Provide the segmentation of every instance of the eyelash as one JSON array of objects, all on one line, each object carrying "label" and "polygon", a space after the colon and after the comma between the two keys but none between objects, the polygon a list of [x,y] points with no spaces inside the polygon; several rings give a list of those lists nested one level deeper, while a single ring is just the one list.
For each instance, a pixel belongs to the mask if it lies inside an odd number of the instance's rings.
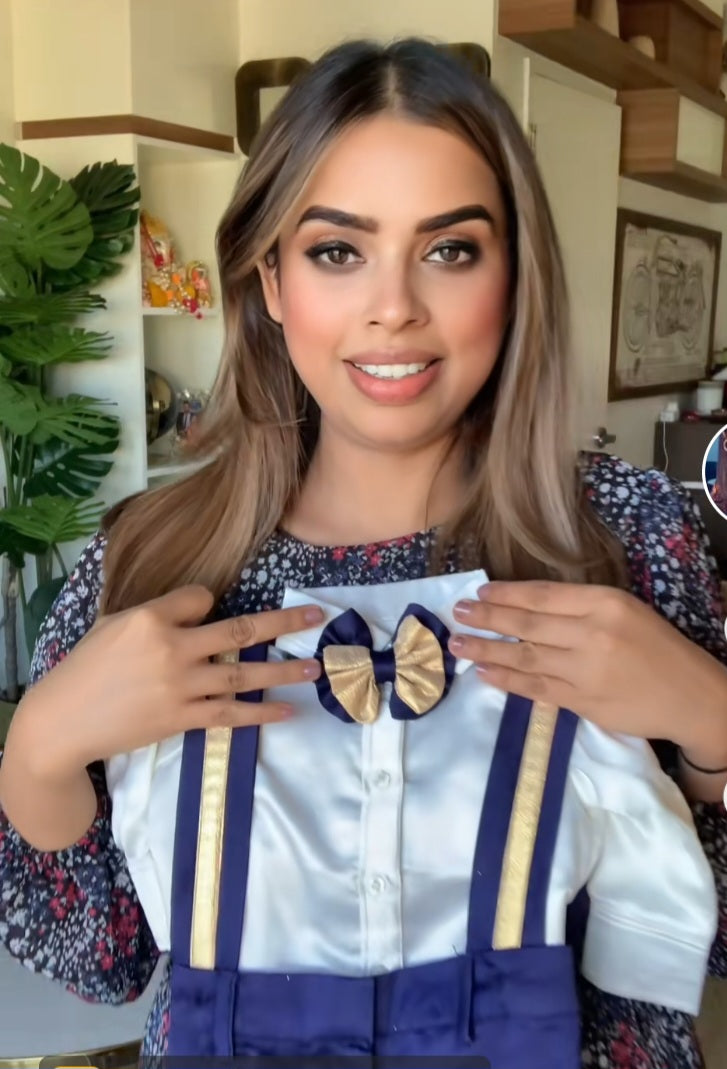
[{"label": "eyelash", "polygon": [[[453,249],[466,254],[468,258],[460,261],[434,261],[443,266],[448,266],[454,268],[464,268],[472,265],[480,259],[480,249],[476,244],[462,240],[447,240],[434,247],[427,255]],[[340,252],[357,255],[355,248],[346,242],[336,241],[331,241],[318,244],[307,250],[306,255],[312,260],[327,268],[340,269],[352,266],[352,262],[342,263],[336,263],[322,259],[327,254],[333,252]]]}]

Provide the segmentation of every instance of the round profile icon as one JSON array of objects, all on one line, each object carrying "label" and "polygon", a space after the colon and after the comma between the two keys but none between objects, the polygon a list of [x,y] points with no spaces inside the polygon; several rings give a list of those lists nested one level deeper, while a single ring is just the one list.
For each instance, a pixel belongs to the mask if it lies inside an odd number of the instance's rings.
[{"label": "round profile icon", "polygon": [[707,497],[711,504],[722,517],[727,519],[727,425],[715,434],[705,451],[702,467],[702,479]]}]

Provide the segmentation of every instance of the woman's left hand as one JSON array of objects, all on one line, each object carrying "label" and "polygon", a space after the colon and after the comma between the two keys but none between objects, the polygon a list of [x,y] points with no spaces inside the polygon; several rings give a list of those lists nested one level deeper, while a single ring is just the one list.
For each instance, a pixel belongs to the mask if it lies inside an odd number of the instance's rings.
[{"label": "woman's left hand", "polygon": [[564,707],[608,730],[650,739],[669,739],[708,764],[727,757],[727,671],[718,661],[679,633],[676,628],[631,594],[613,588],[543,581],[489,582],[478,593],[478,599],[457,604],[454,616],[464,625],[520,639],[518,643],[463,634],[451,636],[450,648],[456,656],[476,662],[483,678],[500,689]]}]

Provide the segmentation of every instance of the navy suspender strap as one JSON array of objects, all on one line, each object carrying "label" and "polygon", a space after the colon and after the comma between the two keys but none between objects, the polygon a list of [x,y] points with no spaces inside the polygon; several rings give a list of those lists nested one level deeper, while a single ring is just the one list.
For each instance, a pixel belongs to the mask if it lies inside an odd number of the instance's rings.
[{"label": "navy suspender strap", "polygon": [[[224,792],[224,821],[219,829],[221,862],[217,887],[218,903],[214,914],[221,920],[216,925],[213,966],[234,971],[238,968],[244,913],[256,763],[259,732],[258,726],[232,729],[229,733],[229,758],[226,762]],[[195,910],[195,890],[198,885],[198,854],[207,732],[201,728],[185,734],[178,798],[174,850],[171,914],[171,943],[174,960],[183,965],[194,965],[191,952]],[[267,656],[267,643],[239,651],[240,661],[263,662]],[[261,701],[262,691],[237,696],[248,702]],[[206,909],[211,903],[201,903]]]},{"label": "navy suspender strap", "polygon": [[468,951],[545,945],[545,919],[549,880],[577,718],[569,711],[537,703],[510,693],[504,709],[488,778],[475,851],[468,923]]}]

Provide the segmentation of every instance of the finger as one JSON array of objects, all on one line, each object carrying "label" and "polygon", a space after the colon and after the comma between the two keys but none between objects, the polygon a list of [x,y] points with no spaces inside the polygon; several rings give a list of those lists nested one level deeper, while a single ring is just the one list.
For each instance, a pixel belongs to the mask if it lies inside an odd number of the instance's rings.
[{"label": "finger", "polygon": [[512,582],[494,581],[481,586],[478,591],[478,596],[483,602],[555,615],[584,616],[593,610],[594,603],[607,588],[584,584],[564,583],[541,580]]},{"label": "finger", "polygon": [[582,617],[557,615],[474,600],[464,600],[455,605],[453,612],[458,621],[470,627],[562,649],[574,649],[578,644],[583,628]]},{"label": "finger", "polygon": [[289,704],[277,702],[247,702],[237,701],[233,698],[194,702],[185,707],[184,724],[181,729],[185,731],[197,728],[207,729],[218,727],[236,728],[285,721],[290,719],[294,714],[294,708]]},{"label": "finger", "polygon": [[188,585],[172,591],[167,594],[153,600],[147,604],[154,607],[162,616],[165,620],[172,624],[183,625],[195,625],[204,620],[211,610],[214,604],[214,595],[202,585]]},{"label": "finger", "polygon": [[517,694],[529,699],[548,703],[577,712],[575,705],[577,697],[576,691],[562,680],[543,675],[536,675],[520,672],[511,668],[487,665],[477,667],[477,674],[483,681],[505,692]]},{"label": "finger", "polygon": [[324,618],[323,611],[318,606],[310,605],[244,615],[204,625],[197,630],[193,637],[195,648],[199,656],[209,657],[226,651],[250,647],[262,642],[269,642],[283,634],[306,630],[321,623]]},{"label": "finger", "polygon": [[311,682],[319,677],[321,670],[320,663],[312,658],[280,662],[245,662],[209,664],[199,669],[190,675],[189,697],[196,699],[213,696],[228,696],[238,694],[245,694],[274,687]]},{"label": "finger", "polygon": [[519,673],[531,675],[545,675],[559,679],[571,685],[575,682],[573,675],[575,662],[571,653],[529,642],[508,642],[501,639],[485,639],[477,636],[457,634],[450,639],[449,648],[458,658],[472,661],[477,665],[483,664],[488,666],[515,670]]}]

